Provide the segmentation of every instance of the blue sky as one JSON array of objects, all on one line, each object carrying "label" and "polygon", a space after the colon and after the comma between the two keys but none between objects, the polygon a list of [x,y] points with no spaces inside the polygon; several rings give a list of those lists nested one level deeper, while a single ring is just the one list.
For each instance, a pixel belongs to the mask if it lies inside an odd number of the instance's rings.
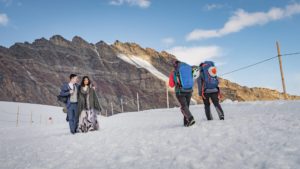
[{"label": "blue sky", "polygon": [[[90,42],[95,43],[101,40],[112,43],[116,40],[127,42],[135,42],[144,47],[150,47],[160,51],[165,50],[177,56],[181,59],[191,64],[198,64],[204,60],[213,60],[217,63],[220,75],[240,67],[277,55],[275,44],[276,40],[280,42],[282,54],[296,52],[300,52],[300,0],[237,0],[233,1],[229,0],[155,0],[37,0],[0,0],[0,45],[8,47],[17,42],[31,41],[43,37],[48,38],[54,35],[59,34],[70,40],[76,35],[80,36]],[[252,87],[266,87],[282,91],[278,61],[276,59],[245,70],[230,74],[223,77],[240,84]],[[300,55],[283,57],[283,65],[288,93],[300,95],[300,69],[297,63],[300,63]]]}]

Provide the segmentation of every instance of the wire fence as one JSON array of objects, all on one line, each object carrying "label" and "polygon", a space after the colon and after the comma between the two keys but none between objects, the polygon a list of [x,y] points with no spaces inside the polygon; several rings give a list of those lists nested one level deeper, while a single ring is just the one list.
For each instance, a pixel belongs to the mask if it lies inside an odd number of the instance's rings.
[{"label": "wire fence", "polygon": [[295,52],[293,53],[288,53],[280,55],[275,56],[259,61],[249,65],[244,66],[228,72],[221,74],[220,77],[222,77],[226,75],[230,74],[243,70],[250,68],[263,63],[270,61],[279,57],[280,56],[287,56],[296,55],[300,55],[300,52]]},{"label": "wire fence", "polygon": [[[61,110],[61,114],[56,114],[59,109],[55,110],[57,112],[55,113],[50,111],[48,112],[37,110],[31,111],[30,112],[28,108],[24,107],[17,105],[19,106],[9,107],[12,105],[6,106],[8,105],[4,106],[0,109],[0,123],[4,124],[4,126],[17,126],[15,127],[24,126],[31,126],[42,125],[47,126],[56,123],[56,124],[65,122],[64,117],[66,116],[60,116],[62,115],[62,111]],[[13,108],[17,107],[17,109],[12,110],[14,109]],[[12,109],[10,110],[3,110],[5,109]],[[15,103],[11,103],[9,104],[13,104]]]}]

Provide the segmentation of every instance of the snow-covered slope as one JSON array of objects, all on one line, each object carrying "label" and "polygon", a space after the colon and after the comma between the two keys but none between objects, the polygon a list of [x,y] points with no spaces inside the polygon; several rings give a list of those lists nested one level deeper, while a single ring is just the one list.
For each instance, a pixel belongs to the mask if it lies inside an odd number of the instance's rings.
[{"label": "snow-covered slope", "polygon": [[[202,169],[251,169],[255,168],[290,169],[300,169],[300,101],[287,102],[283,101],[269,102],[235,103],[228,102],[223,104],[226,120],[222,121],[216,120],[206,122],[202,105],[192,106],[191,110],[196,119],[196,125],[189,128],[182,127],[182,116],[178,108],[153,110],[115,115],[111,117],[99,117],[101,131],[73,135],[69,134],[67,123],[55,123],[51,125],[22,126],[17,128],[13,126],[0,129],[0,169],[32,169],[65,168],[63,169],[86,168],[91,169],[95,168],[114,169],[126,168],[131,169],[183,169],[187,168]],[[56,117],[64,121],[65,114],[61,113]],[[217,117],[214,109],[212,114]],[[1,126],[6,126],[2,122]]]},{"label": "snow-covered slope", "polygon": [[144,68],[150,72],[155,76],[160,79],[164,81],[167,81],[168,79],[169,78],[155,68],[152,64],[141,58],[133,55],[129,56],[122,54],[118,54],[117,56],[121,59],[128,63],[129,63],[137,67],[138,68]]}]

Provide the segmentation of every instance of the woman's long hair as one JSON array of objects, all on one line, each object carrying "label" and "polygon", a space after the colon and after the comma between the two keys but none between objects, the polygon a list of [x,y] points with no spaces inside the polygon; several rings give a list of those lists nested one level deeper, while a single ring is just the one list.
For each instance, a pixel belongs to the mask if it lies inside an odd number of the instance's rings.
[{"label": "woman's long hair", "polygon": [[88,76],[84,76],[82,79],[81,83],[81,87],[84,87],[85,86],[84,81],[86,79],[88,79],[88,83],[87,86],[90,87],[91,83],[91,81],[89,77]]}]

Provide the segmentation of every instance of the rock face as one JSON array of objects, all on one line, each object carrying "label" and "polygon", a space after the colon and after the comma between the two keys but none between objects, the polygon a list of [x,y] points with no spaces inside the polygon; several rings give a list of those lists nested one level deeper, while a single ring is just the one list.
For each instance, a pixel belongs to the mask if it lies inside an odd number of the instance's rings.
[{"label": "rock face", "polygon": [[[231,100],[246,101],[260,101],[275,100],[284,99],[284,97],[283,93],[277,92],[279,91],[264,88],[260,88],[254,87],[256,88],[250,88],[238,85],[238,84],[230,82],[230,81],[223,79],[221,79],[220,86],[226,98],[230,98]],[[286,95],[289,100],[299,100],[300,98],[299,96]]]},{"label": "rock face", "polygon": [[[137,111],[136,97],[139,92],[140,106],[140,110],[166,107],[166,86],[164,82],[153,75],[145,69],[139,68],[124,61],[117,56],[121,51],[117,46],[117,42],[113,45],[109,45],[101,41],[95,44],[91,44],[79,37],[74,37],[70,42],[57,34],[48,40],[43,38],[35,41],[31,44],[27,43],[17,43],[8,49],[3,47],[0,48],[0,85],[1,89],[0,100],[5,101],[12,101],[33,103],[55,105],[59,105],[56,98],[63,82],[67,82],[70,73],[76,73],[81,77],[85,75],[90,76],[95,86],[102,105],[105,110],[108,109],[108,114],[111,114],[111,105],[113,105],[114,113],[121,112],[121,98],[124,104],[124,111]],[[177,103],[170,93],[170,100],[171,106],[176,106]],[[160,56],[160,60],[167,64],[171,58]],[[139,48],[142,52],[144,49]],[[165,72],[168,69],[164,68]]]},{"label": "rock face", "polygon": [[[23,43],[17,43],[9,48],[0,47],[0,85],[1,91],[0,96],[0,100],[55,105],[59,105],[56,98],[63,82],[67,82],[70,73],[76,73],[81,77],[85,75],[89,75],[96,86],[97,92],[104,110],[108,110],[108,114],[111,114],[111,107],[113,104],[114,113],[121,112],[121,100],[123,101],[124,111],[137,111],[136,97],[139,92],[140,110],[159,108],[166,107],[166,82],[158,78],[146,69],[132,65],[117,56],[123,54],[129,56],[133,55],[142,59],[150,63],[159,71],[167,77],[171,68],[171,62],[175,57],[165,52],[158,52],[149,48],[145,49],[134,43],[122,43],[118,41],[111,45],[109,45],[102,41],[92,45],[76,35],[70,42],[57,34],[48,40],[44,38],[38,39],[31,44],[27,42]],[[283,98],[282,94],[276,91],[267,89],[242,87],[227,80],[221,80],[221,86],[224,97],[233,100],[245,101],[254,100],[273,100]],[[169,92],[170,107],[179,106],[173,92]],[[196,97],[197,91],[194,91],[194,100],[201,101],[199,97]],[[289,96],[289,99],[300,99],[296,96]]]}]

